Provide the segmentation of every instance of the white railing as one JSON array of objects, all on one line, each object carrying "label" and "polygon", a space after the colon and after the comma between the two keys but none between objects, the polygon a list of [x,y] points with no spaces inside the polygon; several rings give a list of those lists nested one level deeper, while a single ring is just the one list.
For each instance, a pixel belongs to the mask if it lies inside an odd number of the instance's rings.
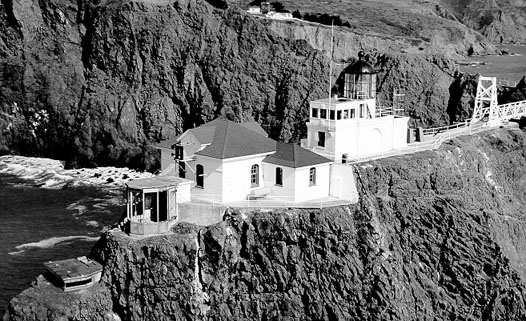
[{"label": "white railing", "polygon": [[518,118],[524,116],[526,116],[526,101],[517,101],[519,102],[515,102],[496,106],[498,107],[497,111],[498,115],[501,120],[508,120],[514,118]]},{"label": "white railing", "polygon": [[354,192],[336,197],[331,196],[314,200],[295,202],[294,197],[290,196],[268,196],[257,199],[247,199],[235,201],[221,202],[221,195],[213,194],[204,194],[192,195],[191,204],[196,204],[214,206],[224,206],[240,208],[321,208],[345,205],[358,202],[358,192]]},{"label": "white railing", "polygon": [[466,121],[458,123],[451,125],[439,127],[423,129],[423,134],[426,135],[435,135],[452,129],[456,129],[462,127],[466,127],[470,125],[470,119],[466,120]]},{"label": "white railing", "polygon": [[354,164],[389,157],[409,154],[429,150],[434,150],[440,147],[445,140],[459,136],[469,134],[469,135],[484,131],[493,128],[485,123],[477,123],[464,127],[458,127],[450,130],[435,134],[432,140],[414,143],[409,145],[405,148],[392,150],[391,151],[379,153],[359,158],[354,158],[349,160],[349,164]]}]

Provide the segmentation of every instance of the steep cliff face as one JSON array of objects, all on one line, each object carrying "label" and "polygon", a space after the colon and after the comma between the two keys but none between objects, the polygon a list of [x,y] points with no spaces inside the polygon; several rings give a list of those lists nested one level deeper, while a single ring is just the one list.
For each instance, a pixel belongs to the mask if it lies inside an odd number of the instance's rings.
[{"label": "steep cliff face", "polygon": [[[299,25],[291,29],[281,28],[255,18],[235,7],[223,11],[201,0],[175,1],[75,1],[71,0],[33,1],[5,0],[0,3],[0,24],[5,31],[0,36],[0,153],[17,153],[27,155],[39,155],[68,160],[68,165],[87,166],[117,164],[143,168],[155,167],[157,155],[151,144],[178,134],[184,130],[216,117],[238,120],[255,117],[274,139],[297,141],[305,135],[308,101],[328,95],[329,80],[328,29]],[[394,89],[405,92],[407,110],[416,125],[430,126],[447,124],[449,118],[447,108],[451,98],[449,90],[456,77],[456,67],[446,58],[438,54],[395,53],[408,42],[343,32],[337,32],[332,79],[334,84],[339,72],[355,58],[359,47],[369,53],[371,60],[380,70],[380,104],[390,104]],[[305,35],[318,34],[314,38],[299,36],[303,31]],[[417,48],[420,44],[416,43],[409,48]]]},{"label": "steep cliff face", "polygon": [[66,158],[84,165],[117,162],[146,166],[152,163],[150,142],[173,136],[182,130],[218,116],[239,120],[252,116],[270,129],[272,136],[287,139],[294,135],[292,120],[305,117],[306,103],[313,96],[319,95],[327,80],[319,75],[327,74],[328,63],[322,55],[302,42],[280,38],[269,31],[251,17],[234,9],[225,11],[217,9],[201,1],[101,1],[96,4],[88,1],[21,2],[16,1],[2,1],[0,20],[7,31],[2,37],[2,111],[0,119],[3,151],[27,154],[43,154],[57,158]]},{"label": "steep cliff face", "polygon": [[418,55],[423,54],[442,54],[454,58],[470,53],[485,54],[495,54],[499,52],[495,46],[480,35],[465,27],[458,30],[456,36],[445,34],[449,30],[443,28],[432,34],[433,38],[407,37],[398,34],[382,33],[372,33],[362,32],[358,29],[338,26],[333,27],[316,23],[301,22],[297,20],[289,21],[270,19],[262,20],[272,30],[278,34],[289,38],[306,40],[313,48],[326,51],[327,56],[330,56],[331,38],[333,38],[333,60],[338,61],[347,61],[351,58],[355,58],[360,50],[374,50],[384,53],[406,53]]},{"label": "steep cliff face", "polygon": [[[355,44],[367,48],[374,45],[376,49],[388,51],[396,47],[396,51],[418,53],[434,53],[438,52],[452,56],[471,54],[489,54],[499,52],[492,43],[480,33],[478,28],[473,28],[464,24],[440,1],[424,1],[402,0],[388,2],[376,0],[342,1],[326,1],[322,7],[316,0],[284,0],[278,2],[283,4],[285,8],[296,13],[313,15],[325,19],[319,19],[326,25],[321,25],[317,23],[299,23],[291,21],[268,21],[273,29],[293,34],[297,37],[314,39],[320,36],[318,32],[323,33],[323,29],[329,29],[332,22],[336,25],[336,29],[349,34],[349,39],[354,37],[361,39]],[[230,0],[232,6],[240,5],[238,1]]]},{"label": "steep cliff face", "polygon": [[526,15],[526,7],[523,1],[505,0],[495,0],[491,1],[481,0],[457,1],[453,0],[442,0],[436,7],[437,12],[441,12],[454,21],[459,21],[471,28],[481,32],[486,38],[495,43],[515,43],[522,44],[526,43],[526,26],[524,22]]},{"label": "steep cliff face", "polygon": [[[378,0],[340,1],[326,1],[322,7],[317,0],[283,0],[279,2],[291,11],[298,10],[302,13],[333,15],[337,17],[351,28],[353,32],[395,40],[411,41],[423,50],[435,48],[442,52],[469,54],[481,54],[490,53],[496,49],[491,43],[525,43],[525,28],[526,6],[522,0],[446,0],[428,1],[400,0],[387,2]],[[232,6],[239,5],[239,1],[227,0]],[[331,20],[328,16],[324,22],[331,25]]]},{"label": "steep cliff face", "polygon": [[[125,320],[191,319],[202,320],[463,320],[523,320],[526,316],[526,271],[524,267],[526,254],[526,226],[524,207],[526,203],[526,134],[520,130],[500,129],[470,137],[463,137],[447,142],[437,151],[380,160],[355,166],[360,198],[358,205],[318,210],[288,210],[254,213],[230,212],[222,223],[208,227],[178,225],[173,234],[150,238],[135,239],[114,231],[106,233],[91,254],[104,264],[103,284],[110,290],[112,307],[104,307],[95,299],[92,320],[115,314]],[[40,303],[27,294],[47,291],[37,285],[11,303],[7,320],[24,315],[23,309],[28,303],[49,314],[58,308]]]}]

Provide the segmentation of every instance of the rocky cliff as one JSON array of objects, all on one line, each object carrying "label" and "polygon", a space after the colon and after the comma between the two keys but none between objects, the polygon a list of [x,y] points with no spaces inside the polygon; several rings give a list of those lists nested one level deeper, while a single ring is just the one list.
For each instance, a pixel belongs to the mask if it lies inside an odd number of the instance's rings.
[{"label": "rocky cliff", "polygon": [[[321,6],[317,0],[284,0],[279,2],[287,9],[295,12],[297,16],[301,14],[318,16],[323,25],[316,23],[302,23],[274,20],[268,21],[276,29],[283,29],[288,33],[293,34],[297,37],[310,39],[319,38],[319,34],[310,30],[318,30],[323,34],[323,29],[329,29],[333,22],[337,29],[349,34],[351,39],[355,37],[360,38],[350,46],[366,48],[372,46],[380,50],[392,50],[415,53],[435,53],[439,52],[451,56],[471,54],[491,54],[499,52],[492,43],[480,33],[478,27],[468,26],[458,19],[439,1],[424,1],[402,0],[389,2],[374,0],[346,1],[327,1]],[[230,0],[232,6],[239,5],[239,2]],[[329,42],[331,37],[326,37]]]},{"label": "rocky cliff", "polygon": [[473,29],[478,31],[491,41],[495,43],[513,43],[522,44],[526,43],[526,26],[524,22],[526,15],[526,6],[523,1],[505,0],[492,0],[494,1],[478,0],[461,1],[451,0],[441,0],[435,7],[437,12],[454,21],[460,22]]},{"label": "rocky cliff", "polygon": [[[0,112],[0,153],[39,155],[65,160],[69,166],[124,165],[146,169],[156,167],[157,155],[152,144],[180,133],[184,130],[216,117],[223,117],[238,121],[252,117],[262,124],[274,139],[297,141],[304,136],[308,101],[328,95],[329,80],[328,29],[300,25],[292,29],[271,24],[251,16],[233,5],[224,11],[201,0],[115,1],[60,0],[42,1],[3,0],[0,4]],[[371,60],[380,71],[380,104],[390,104],[394,90],[405,92],[407,113],[413,118],[412,124],[427,126],[448,124],[450,118],[448,106],[457,106],[450,91],[457,76],[454,64],[443,55],[424,50],[422,54],[413,54],[422,43],[368,36],[346,31],[338,31],[332,77],[334,84],[339,72],[356,58],[358,47],[368,52]],[[397,52],[401,47],[407,47],[406,52]]]},{"label": "rocky cliff", "polygon": [[[491,43],[526,43],[525,28],[526,6],[522,0],[439,0],[433,1],[411,0],[401,0],[388,2],[376,0],[342,1],[327,1],[321,6],[317,0],[283,0],[277,2],[282,3],[287,10],[316,15],[329,15],[324,19],[326,24],[331,25],[331,16],[337,17],[336,22],[341,21],[355,32],[392,40],[400,40],[413,43],[420,50],[425,50],[433,48],[453,54],[457,53],[480,54],[490,53],[496,49]],[[228,0],[231,5],[239,5],[240,1]]]},{"label": "rocky cliff", "polygon": [[49,316],[87,320],[119,319],[132,320],[186,319],[191,320],[523,320],[526,316],[526,271],[525,267],[526,243],[526,134],[518,129],[499,129],[469,137],[465,136],[447,142],[438,150],[355,165],[355,171],[360,197],[358,205],[317,210],[288,210],[248,213],[230,212],[222,223],[208,227],[181,225],[175,227],[172,234],[149,238],[133,238],[115,230],[104,234],[91,255],[105,265],[101,285],[85,293],[70,296],[66,307],[51,303],[55,294],[44,281],[24,292],[11,302],[6,320],[53,319]]},{"label": "rocky cliff", "polygon": [[76,1],[58,0],[49,2],[5,0],[0,7],[0,18],[3,30],[1,52],[2,66],[0,127],[2,131],[0,142],[3,152],[43,155],[70,160],[84,166],[118,162],[149,168],[153,163],[151,143],[173,136],[183,130],[219,116],[239,120],[253,116],[270,130],[273,136],[287,138],[295,134],[289,128],[294,120],[305,116],[305,106],[308,100],[319,95],[328,80],[318,76],[328,74],[328,60],[303,42],[285,39],[273,34],[251,17],[235,9],[224,11],[213,7],[203,1]]}]

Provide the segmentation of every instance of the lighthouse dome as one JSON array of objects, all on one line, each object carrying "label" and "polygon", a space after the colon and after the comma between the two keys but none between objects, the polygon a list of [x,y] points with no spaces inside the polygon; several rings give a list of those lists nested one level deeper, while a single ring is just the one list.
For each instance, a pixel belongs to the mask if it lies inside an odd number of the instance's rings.
[{"label": "lighthouse dome", "polygon": [[349,74],[376,74],[377,72],[369,63],[360,59],[352,64],[345,68],[344,73]]},{"label": "lighthouse dome", "polygon": [[363,54],[361,54],[358,60],[344,69],[340,78],[339,85],[339,94],[343,97],[350,99],[372,99],[376,97],[376,77],[377,71],[367,62],[363,60]]}]

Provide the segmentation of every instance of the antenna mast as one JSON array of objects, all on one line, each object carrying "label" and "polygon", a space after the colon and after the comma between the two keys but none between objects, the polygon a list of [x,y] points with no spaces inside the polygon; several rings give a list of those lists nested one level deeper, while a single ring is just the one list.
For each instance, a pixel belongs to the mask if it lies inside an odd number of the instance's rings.
[{"label": "antenna mast", "polygon": [[[329,98],[331,97],[332,81],[332,65],[333,47],[334,29],[333,19],[331,22],[331,40],[330,55],[329,59],[330,59],[329,81]],[[330,104],[330,99],[329,102]]]},{"label": "antenna mast", "polygon": [[331,40],[330,55],[329,60],[330,58],[329,78],[329,86],[328,90],[329,106],[328,110],[329,122],[329,130],[330,132],[331,125],[331,121],[330,117],[331,111],[331,99],[332,79],[332,68],[333,48],[334,28],[334,20],[331,20]]}]

